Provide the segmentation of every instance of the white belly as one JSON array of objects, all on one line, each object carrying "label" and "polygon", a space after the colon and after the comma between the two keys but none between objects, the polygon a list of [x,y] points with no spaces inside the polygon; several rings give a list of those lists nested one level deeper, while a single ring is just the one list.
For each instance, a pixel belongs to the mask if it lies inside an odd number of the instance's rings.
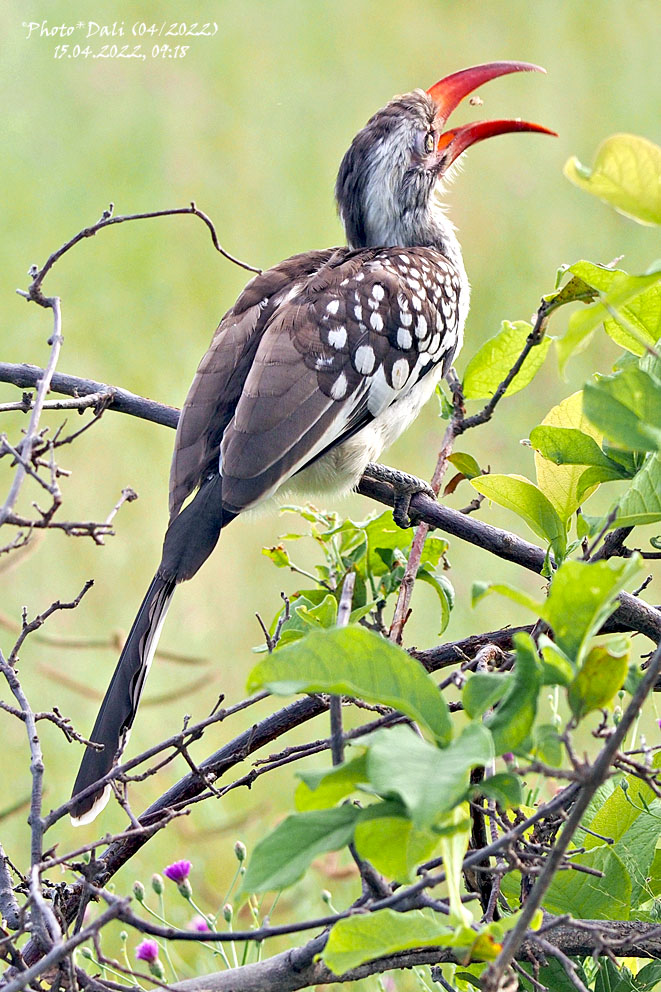
[{"label": "white belly", "polygon": [[278,501],[283,497],[312,498],[321,495],[343,495],[353,490],[358,483],[368,463],[377,460],[383,450],[389,446],[402,434],[418,415],[423,405],[429,400],[442,376],[442,365],[440,364],[405,394],[391,404],[369,424],[349,439],[328,452],[312,464],[288,480],[278,491]]}]

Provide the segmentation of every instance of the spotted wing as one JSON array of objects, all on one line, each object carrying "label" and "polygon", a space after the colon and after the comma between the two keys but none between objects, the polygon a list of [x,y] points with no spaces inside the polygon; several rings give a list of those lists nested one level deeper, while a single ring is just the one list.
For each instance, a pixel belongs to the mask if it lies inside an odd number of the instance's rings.
[{"label": "spotted wing", "polygon": [[294,256],[252,279],[229,311],[223,317],[199,366],[185,401],[178,425],[170,476],[170,518],[175,517],[186,499],[209,473],[217,471],[220,443],[226,427],[233,415],[261,337],[279,303],[337,253],[347,255],[347,249],[328,249]]},{"label": "spotted wing", "polygon": [[460,282],[457,272],[437,250],[424,248],[384,248],[361,250],[329,260],[292,296],[275,308],[262,335],[232,420],[227,424],[222,441],[223,504],[235,513],[275,492],[283,482],[401,400],[440,361],[447,367],[460,342]]}]

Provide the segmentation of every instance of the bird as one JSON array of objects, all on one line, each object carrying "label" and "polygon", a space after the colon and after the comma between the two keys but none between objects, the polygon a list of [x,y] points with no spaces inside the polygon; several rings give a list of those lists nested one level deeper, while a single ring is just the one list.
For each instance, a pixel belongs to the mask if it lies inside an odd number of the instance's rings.
[{"label": "bird", "polygon": [[356,134],[340,165],[334,191],[347,245],[294,255],[252,278],[220,323],[194,377],[178,422],[169,485],[169,523],[164,539],[161,561],[131,628],[94,725],[90,740],[103,748],[86,748],[73,789],[70,816],[75,825],[89,823],[107,803],[112,787],[104,780],[125,748],[169,604],[178,584],[193,577],[214,549],[222,530],[240,514],[279,495],[324,494],[325,498],[353,490],[365,472],[391,481],[396,494],[395,519],[403,526],[410,525],[406,510],[412,492],[427,488],[424,482],[373,463],[409,425],[448,371],[461,346],[469,302],[469,284],[457,235],[445,212],[442,191],[458,157],[476,142],[508,132],[556,133],[520,119],[480,121],[445,129],[446,122],[459,103],[488,81],[509,73],[546,70],[526,62],[496,61],[453,72],[430,87],[394,97]]}]

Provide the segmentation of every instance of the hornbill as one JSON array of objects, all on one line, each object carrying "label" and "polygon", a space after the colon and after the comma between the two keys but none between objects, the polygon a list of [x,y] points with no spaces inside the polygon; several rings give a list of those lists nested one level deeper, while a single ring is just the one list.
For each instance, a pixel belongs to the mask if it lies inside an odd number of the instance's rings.
[{"label": "hornbill", "polygon": [[[215,547],[222,529],[241,513],[279,493],[333,494],[352,490],[377,456],[413,421],[460,349],[469,302],[469,286],[458,241],[438,196],[452,163],[471,145],[486,138],[512,131],[554,132],[520,120],[481,121],[444,130],[449,115],[468,94],[496,76],[540,68],[523,62],[494,62],[451,73],[430,88],[395,97],[358,132],[340,165],[335,194],[348,245],[294,255],[252,279],[221,321],[195,375],[179,420],[170,477],[170,522],[165,535],[161,562],[136,616],[95,723],[90,740],[104,745],[102,750],[87,748],[73,790],[72,820],[86,824],[103,808],[110,794],[110,785],[91,787],[110,771],[125,747],[168,607],[177,584],[194,576]],[[400,500],[395,518],[406,526],[408,518]]]}]

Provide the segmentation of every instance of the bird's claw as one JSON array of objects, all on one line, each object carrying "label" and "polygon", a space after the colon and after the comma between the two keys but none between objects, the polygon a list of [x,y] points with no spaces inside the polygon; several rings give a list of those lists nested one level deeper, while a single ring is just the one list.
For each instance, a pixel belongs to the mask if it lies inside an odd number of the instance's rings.
[{"label": "bird's claw", "polygon": [[393,491],[393,518],[396,524],[404,530],[415,525],[417,514],[411,519],[410,512],[411,499],[418,493],[423,493],[436,502],[436,494],[429,484],[415,476],[388,467],[380,464],[370,463],[364,473],[377,480],[388,483]]}]

